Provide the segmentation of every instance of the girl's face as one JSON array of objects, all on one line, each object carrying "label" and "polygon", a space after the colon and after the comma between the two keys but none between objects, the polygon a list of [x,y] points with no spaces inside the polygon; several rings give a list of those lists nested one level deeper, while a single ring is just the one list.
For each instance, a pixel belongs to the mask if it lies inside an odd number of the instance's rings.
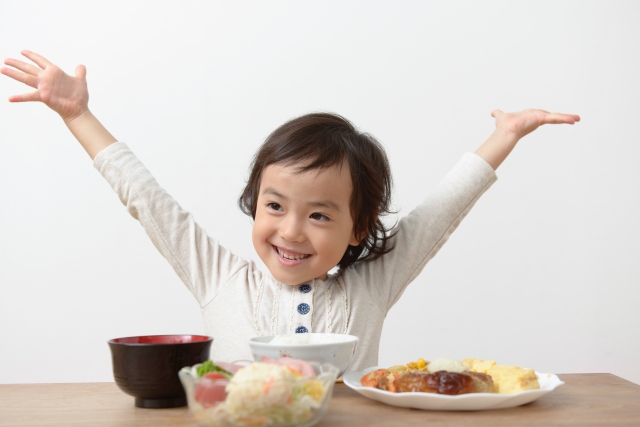
[{"label": "girl's face", "polygon": [[350,201],[352,185],[348,167],[298,172],[295,167],[273,164],[266,167],[262,173],[252,236],[254,246],[258,254],[275,278],[282,283],[289,285],[295,285],[314,279],[326,280],[328,271],[337,265],[349,245],[355,246],[359,244],[353,233],[353,222],[350,211]]}]

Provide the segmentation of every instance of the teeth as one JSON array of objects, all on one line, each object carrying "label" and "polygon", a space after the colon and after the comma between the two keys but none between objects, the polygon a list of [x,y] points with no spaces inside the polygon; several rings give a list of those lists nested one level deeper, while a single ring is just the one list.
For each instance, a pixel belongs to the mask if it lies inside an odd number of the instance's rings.
[{"label": "teeth", "polygon": [[296,256],[283,253],[280,249],[281,248],[277,248],[279,255],[286,259],[291,260],[298,260],[303,259],[309,256],[308,254],[304,254]]}]

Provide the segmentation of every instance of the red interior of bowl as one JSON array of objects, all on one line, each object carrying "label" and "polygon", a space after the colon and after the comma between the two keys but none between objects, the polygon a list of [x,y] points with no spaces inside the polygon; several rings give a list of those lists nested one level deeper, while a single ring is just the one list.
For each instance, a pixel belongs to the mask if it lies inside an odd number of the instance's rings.
[{"label": "red interior of bowl", "polygon": [[207,336],[193,335],[152,335],[150,336],[139,336],[119,338],[109,340],[114,343],[129,344],[175,344],[196,342],[200,342],[210,340],[211,338]]}]

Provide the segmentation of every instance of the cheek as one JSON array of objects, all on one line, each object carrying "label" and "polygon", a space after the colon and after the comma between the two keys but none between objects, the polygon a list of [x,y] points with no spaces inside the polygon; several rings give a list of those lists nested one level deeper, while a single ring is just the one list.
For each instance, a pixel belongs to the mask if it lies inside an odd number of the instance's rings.
[{"label": "cheek", "polygon": [[257,214],[253,224],[252,233],[252,239],[254,247],[257,251],[261,245],[263,245],[266,237],[265,234],[265,223],[263,219]]},{"label": "cheek", "polygon": [[258,244],[258,238],[259,234],[255,224],[254,225],[252,229],[252,241],[255,249],[259,248],[258,247],[257,242]]},{"label": "cheek", "polygon": [[345,226],[342,232],[345,237],[345,244],[353,246],[357,246],[360,243],[358,239],[356,238],[355,233],[353,222],[350,222],[348,226]]},{"label": "cheek", "polygon": [[318,247],[317,249],[323,250],[324,253],[331,256],[332,260],[334,258],[338,261],[341,259],[347,249],[349,241],[345,236],[346,231],[340,230],[341,231],[323,235],[322,238],[317,241]]}]

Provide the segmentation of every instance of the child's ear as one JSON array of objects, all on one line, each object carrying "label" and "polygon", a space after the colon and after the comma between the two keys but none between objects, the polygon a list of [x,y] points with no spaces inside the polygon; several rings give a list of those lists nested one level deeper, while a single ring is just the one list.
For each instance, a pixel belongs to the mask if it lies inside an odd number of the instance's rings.
[{"label": "child's ear", "polygon": [[[349,245],[353,246],[357,246],[360,245],[361,241],[365,239],[367,235],[366,231],[362,231],[359,236],[356,235],[356,231],[354,230],[350,240]],[[378,219],[378,215],[376,214],[373,220],[375,223]]]}]

